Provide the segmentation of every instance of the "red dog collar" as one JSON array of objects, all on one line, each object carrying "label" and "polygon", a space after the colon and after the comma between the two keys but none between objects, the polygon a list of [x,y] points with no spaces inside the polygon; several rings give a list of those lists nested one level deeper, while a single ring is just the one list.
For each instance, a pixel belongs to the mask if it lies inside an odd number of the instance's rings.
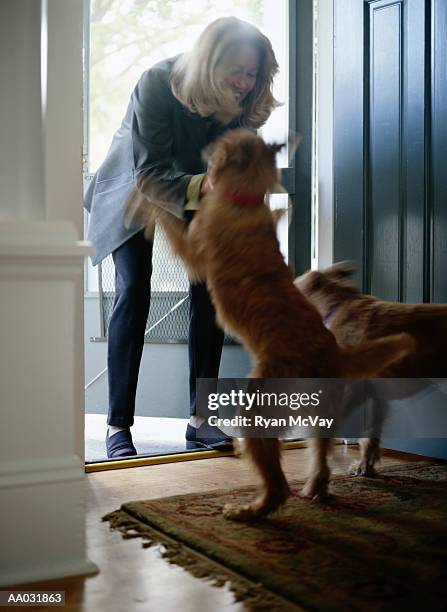
[{"label": "red dog collar", "polygon": [[225,194],[232,202],[241,207],[246,208],[254,208],[260,206],[264,204],[264,194],[260,194],[246,193],[235,191],[226,191]]}]

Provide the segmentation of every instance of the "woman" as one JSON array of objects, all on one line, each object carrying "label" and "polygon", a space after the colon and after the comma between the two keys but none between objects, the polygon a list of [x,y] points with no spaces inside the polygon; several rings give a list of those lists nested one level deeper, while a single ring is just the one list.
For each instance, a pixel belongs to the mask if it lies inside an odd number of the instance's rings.
[{"label": "woman", "polygon": [[[170,212],[181,218],[191,218],[201,196],[211,189],[201,155],[202,149],[225,131],[238,126],[258,128],[265,122],[277,104],[272,93],[273,78],[278,67],[270,42],[256,27],[233,17],[217,19],[204,30],[190,53],[162,61],[144,73],[134,89],[123,123],[115,135],[107,157],[95,175],[85,197],[85,207],[90,213],[88,237],[96,249],[91,261],[95,265],[112,252],[116,273],[116,295],[108,332],[109,409],[106,442],[108,458],[136,454],[130,431],[134,418],[136,390],[150,300],[152,242],[145,240],[141,227],[125,228],[125,203],[138,187],[144,194],[145,176],[162,191]],[[224,335],[216,326],[214,310],[204,284],[195,284],[190,287],[190,320],[189,345],[191,418],[185,438],[200,445],[219,445],[228,438],[209,439],[203,420],[196,416],[196,377],[217,378]]]}]

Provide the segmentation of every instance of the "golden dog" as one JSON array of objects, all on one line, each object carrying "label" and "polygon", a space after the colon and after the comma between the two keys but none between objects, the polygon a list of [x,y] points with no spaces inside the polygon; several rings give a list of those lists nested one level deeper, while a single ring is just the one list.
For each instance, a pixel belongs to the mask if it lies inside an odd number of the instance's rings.
[{"label": "golden dog", "polygon": [[[278,181],[275,157],[282,145],[269,145],[247,130],[233,130],[219,139],[212,150],[209,159],[209,172],[213,188],[203,199],[200,210],[188,226],[161,209],[158,215],[173,249],[184,261],[191,277],[206,280],[216,311],[218,323],[227,331],[238,337],[251,354],[254,364],[250,378],[300,378],[367,377],[408,354],[414,344],[410,336],[401,334],[363,344],[355,349],[345,350],[339,348],[332,334],[326,329],[318,312],[295,287],[292,273],[281,255],[276,234],[277,214],[272,213],[265,202],[266,195],[273,190]],[[224,512],[228,518],[246,520],[266,515],[285,502],[289,494],[289,487],[281,467],[279,440],[270,438],[250,438],[245,440],[245,446],[262,478],[262,491],[258,498],[248,505],[225,507]],[[309,477],[302,493],[311,498],[324,497],[327,493],[329,478],[327,455],[330,445],[330,439],[315,439],[312,443],[312,463]],[[148,227],[152,225],[148,212]]]},{"label": "golden dog", "polygon": [[[407,304],[383,301],[373,296],[363,294],[348,282],[355,269],[349,262],[340,262],[323,271],[310,271],[295,279],[295,285],[317,309],[340,346],[344,348],[352,348],[364,342],[402,332],[410,333],[415,341],[415,350],[400,361],[385,365],[376,375],[382,378],[447,378],[447,363],[445,359],[445,348],[447,344],[447,305],[429,304]],[[352,467],[352,474],[357,475],[375,475],[374,467],[380,456],[380,437],[375,436],[370,438],[360,440],[361,457],[359,462]]]}]

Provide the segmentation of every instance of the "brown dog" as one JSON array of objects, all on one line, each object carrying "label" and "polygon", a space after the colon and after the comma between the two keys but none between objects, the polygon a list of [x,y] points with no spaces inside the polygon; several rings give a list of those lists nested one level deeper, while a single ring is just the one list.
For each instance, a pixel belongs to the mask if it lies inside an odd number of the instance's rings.
[{"label": "brown dog", "polygon": [[[447,305],[423,304],[406,304],[383,301],[372,296],[362,294],[348,282],[355,268],[347,262],[341,262],[323,271],[310,271],[295,279],[295,285],[317,309],[339,345],[344,348],[352,348],[364,342],[402,332],[410,333],[416,343],[416,350],[400,361],[384,365],[377,376],[385,378],[447,378],[447,363],[445,357],[447,342]],[[374,437],[360,440],[361,457],[359,462],[350,469],[354,475],[375,475],[374,466],[380,455],[380,430]]]},{"label": "brown dog", "polygon": [[[281,255],[276,234],[276,217],[265,203],[265,195],[273,190],[279,179],[274,157],[282,146],[265,144],[263,140],[246,130],[235,130],[224,135],[216,144],[210,155],[209,164],[213,189],[203,200],[203,204],[189,226],[160,209],[159,218],[174,249],[183,259],[192,277],[206,280],[216,311],[219,324],[241,340],[253,358],[254,368],[250,375],[254,378],[302,378],[367,377],[376,373],[384,363],[390,364],[412,351],[413,342],[410,336],[402,334],[366,343],[352,350],[343,350],[338,347],[332,334],[326,329],[318,312],[294,286],[292,274]],[[256,500],[243,507],[227,507],[224,511],[228,518],[247,520],[268,514],[285,502],[289,494],[289,488],[281,467],[279,440],[270,438],[245,439],[247,450],[262,477],[262,492]],[[314,498],[326,496],[329,478],[327,455],[330,444],[329,439],[314,439],[313,444],[313,458],[310,476],[303,490],[304,495]]]}]

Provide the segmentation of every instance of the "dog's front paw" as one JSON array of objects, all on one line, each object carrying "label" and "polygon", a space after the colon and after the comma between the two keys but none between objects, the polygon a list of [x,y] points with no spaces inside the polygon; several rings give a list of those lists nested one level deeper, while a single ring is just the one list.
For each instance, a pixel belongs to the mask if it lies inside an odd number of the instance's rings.
[{"label": "dog's front paw", "polygon": [[290,494],[289,486],[286,483],[282,490],[276,491],[274,495],[261,495],[259,498],[248,504],[241,505],[233,504],[226,504],[223,510],[224,517],[231,520],[246,521],[252,521],[264,517],[280,508],[286,501]]},{"label": "dog's front paw", "polygon": [[371,464],[366,461],[360,461],[353,464],[349,469],[349,474],[353,476],[376,477],[378,473],[372,464]]}]

